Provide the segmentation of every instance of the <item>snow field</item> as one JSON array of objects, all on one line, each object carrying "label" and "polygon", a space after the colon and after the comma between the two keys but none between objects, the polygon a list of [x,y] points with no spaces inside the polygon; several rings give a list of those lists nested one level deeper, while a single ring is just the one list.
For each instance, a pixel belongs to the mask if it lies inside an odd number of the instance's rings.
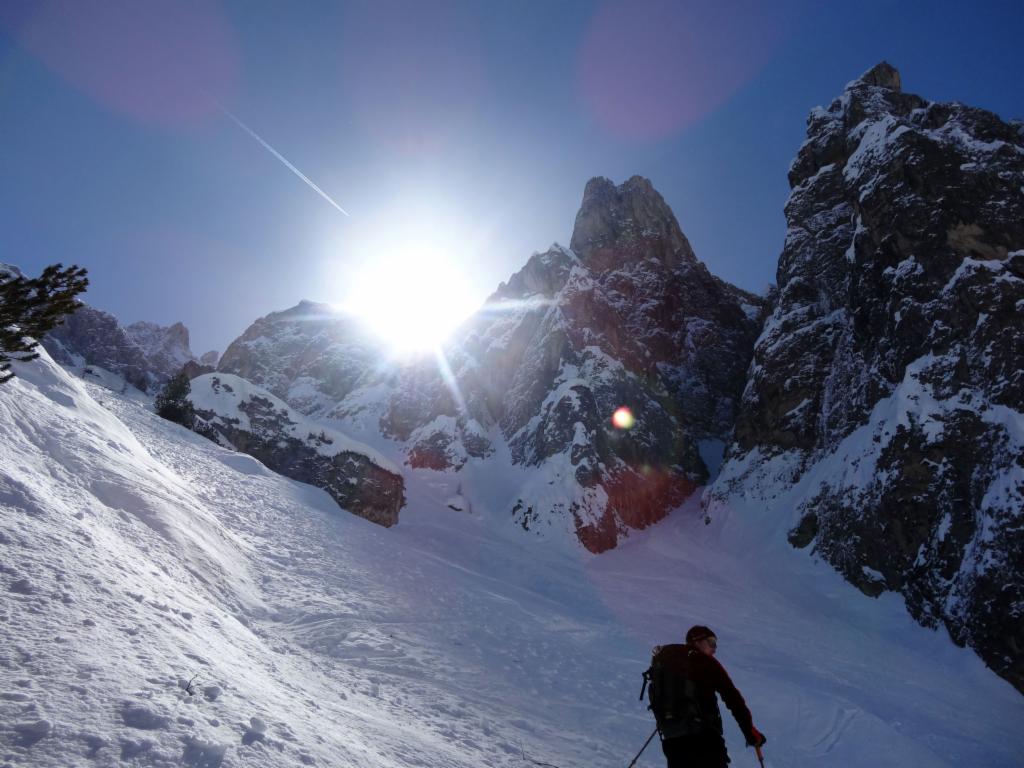
[{"label": "snow field", "polygon": [[[0,766],[212,766],[521,767],[540,761],[564,768],[626,766],[654,726],[637,694],[652,645],[679,640],[690,623],[709,623],[720,635],[720,656],[769,739],[765,752],[769,766],[1018,766],[1024,703],[1013,689],[945,636],[914,625],[896,596],[867,599],[827,568],[781,541],[787,498],[770,500],[755,478],[705,525],[696,499],[612,552],[597,557],[509,525],[507,500],[528,477],[509,465],[504,445],[487,467],[473,459],[459,475],[405,470],[410,504],[397,528],[386,530],[338,510],[325,492],[274,475],[253,459],[223,449],[153,415],[146,404],[73,379],[43,356],[0,392]],[[734,765],[757,765],[726,711],[726,734]],[[637,766],[664,765],[655,742]],[[458,495],[473,512],[446,507]]]}]

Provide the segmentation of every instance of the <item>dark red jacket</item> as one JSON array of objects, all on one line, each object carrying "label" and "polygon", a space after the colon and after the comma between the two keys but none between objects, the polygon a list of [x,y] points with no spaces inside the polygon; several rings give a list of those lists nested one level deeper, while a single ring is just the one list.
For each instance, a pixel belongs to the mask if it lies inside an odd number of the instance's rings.
[{"label": "dark red jacket", "polygon": [[689,645],[671,644],[662,647],[658,654],[659,660],[674,674],[690,677],[696,685],[701,709],[716,725],[718,732],[722,733],[722,721],[716,695],[720,696],[732,714],[748,743],[752,743],[752,716],[742,696],[731,680],[723,666],[714,658]]}]

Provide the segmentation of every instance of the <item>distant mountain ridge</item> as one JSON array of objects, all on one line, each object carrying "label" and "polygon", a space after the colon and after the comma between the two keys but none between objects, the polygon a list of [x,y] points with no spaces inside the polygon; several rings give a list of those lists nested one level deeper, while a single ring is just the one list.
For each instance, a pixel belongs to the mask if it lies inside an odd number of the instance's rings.
[{"label": "distant mountain ridge", "polygon": [[[188,363],[199,363],[190,348],[188,329],[180,322],[164,327],[152,322],[140,321],[125,327],[111,314],[83,304],[78,310],[65,318],[64,322],[43,339],[42,344],[57,362],[80,371],[89,366],[98,366],[123,378],[125,382],[145,392],[154,393]],[[216,359],[216,352],[208,352],[203,357],[207,360]]]},{"label": "distant mountain ridge", "polygon": [[291,309],[273,313],[257,320],[238,338],[229,345],[217,363],[217,371],[234,374],[260,385],[304,414],[317,416],[325,406],[336,402],[352,391],[361,376],[380,361],[379,345],[369,338],[358,322],[326,304],[303,301]]}]

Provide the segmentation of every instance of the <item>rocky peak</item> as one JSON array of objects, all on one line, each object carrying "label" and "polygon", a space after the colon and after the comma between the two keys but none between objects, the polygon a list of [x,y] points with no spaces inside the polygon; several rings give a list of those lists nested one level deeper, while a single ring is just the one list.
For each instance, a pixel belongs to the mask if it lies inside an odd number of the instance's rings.
[{"label": "rocky peak", "polygon": [[170,326],[164,327],[152,322],[141,321],[128,325],[124,330],[147,355],[152,355],[160,353],[175,354],[185,354],[185,359],[192,359],[189,331],[183,323],[177,322]]},{"label": "rocky peak", "polygon": [[607,178],[597,177],[590,180],[585,187],[582,204],[576,218],[570,246],[589,268],[599,270],[614,267],[626,260],[653,258],[670,266],[696,261],[694,254],[673,213],[662,197],[645,178],[635,176],[617,187]]},{"label": "rocky peak", "polygon": [[[413,468],[456,473],[469,462],[504,461],[533,468],[507,509],[514,523],[536,533],[562,528],[595,553],[615,546],[620,538],[659,519],[708,479],[730,434],[765,302],[717,279],[696,259],[670,208],[646,179],[635,177],[618,186],[600,177],[587,184],[570,249],[556,245],[531,257],[446,346],[444,374],[431,358],[403,368],[384,361],[378,343],[361,339],[360,328],[350,317],[308,302],[257,320],[222,356],[218,368],[259,385],[303,415],[328,419],[355,435],[382,436],[401,444],[404,462]],[[625,404],[636,419],[631,429],[615,430],[610,416]]]},{"label": "rocky peak", "polygon": [[155,391],[195,359],[190,349],[188,329],[180,322],[164,327],[152,322],[140,321],[123,328],[114,316],[83,304],[44,339],[43,344],[55,360],[68,367],[97,366],[120,376],[126,381],[145,391]]},{"label": "rocky peak", "polygon": [[534,253],[523,268],[512,276],[507,283],[502,283],[493,296],[488,299],[488,304],[510,299],[524,299],[531,296],[554,297],[564,286],[572,268],[578,261],[575,255],[558,244],[553,244],[549,250],[543,253]]},{"label": "rocky peak", "polygon": [[173,377],[187,364],[195,360],[190,348],[189,330],[179,321],[170,326],[164,327],[152,322],[139,321],[124,328],[128,337],[142,350],[152,375],[160,383]]},{"label": "rocky peak", "polygon": [[[465,334],[447,352],[453,386],[430,370],[401,373],[379,425],[388,436],[405,442],[409,465],[455,472],[471,458],[486,460],[494,451],[490,439],[505,440],[512,463],[534,468],[510,511],[515,523],[532,532],[565,525],[592,552],[612,548],[628,531],[657,521],[706,480],[731,429],[765,302],[715,278],[693,255],[670,209],[646,179],[636,177],[617,187],[605,178],[588,183],[573,239],[575,252],[557,246],[532,256],[467,325]],[[628,430],[615,430],[609,418],[623,404],[632,411],[636,423]],[[354,412],[365,399],[359,393],[343,411]],[[454,388],[464,400],[460,405],[451,396]]]},{"label": "rocky peak", "polygon": [[[928,102],[915,94],[905,93],[901,90],[901,80],[898,70],[886,62],[881,62],[859,78],[847,84],[842,95],[832,101],[827,108],[817,107],[811,111],[807,121],[807,139],[790,167],[789,180],[791,187],[799,187],[830,165],[841,167],[852,157],[864,138],[870,139],[865,148],[884,130],[896,130],[900,123],[909,122],[929,106]],[[877,127],[871,125],[880,121],[885,124]]]},{"label": "rocky peak", "polygon": [[201,355],[198,359],[200,365],[216,367],[219,361],[220,355],[219,351],[215,350],[210,350]]},{"label": "rocky peak", "polygon": [[871,86],[884,88],[896,91],[901,91],[901,79],[899,71],[886,61],[882,61],[863,74],[855,83],[861,83]]}]

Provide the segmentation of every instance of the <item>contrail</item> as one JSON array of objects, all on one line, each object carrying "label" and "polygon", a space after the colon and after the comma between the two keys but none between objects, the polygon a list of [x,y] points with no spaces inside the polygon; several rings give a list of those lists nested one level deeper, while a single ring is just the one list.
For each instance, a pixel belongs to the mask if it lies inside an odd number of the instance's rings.
[{"label": "contrail", "polygon": [[346,216],[351,215],[339,205],[325,192],[284,157],[246,124],[221,104],[217,103],[218,108],[229,118],[258,142],[311,188],[340,212]]}]

